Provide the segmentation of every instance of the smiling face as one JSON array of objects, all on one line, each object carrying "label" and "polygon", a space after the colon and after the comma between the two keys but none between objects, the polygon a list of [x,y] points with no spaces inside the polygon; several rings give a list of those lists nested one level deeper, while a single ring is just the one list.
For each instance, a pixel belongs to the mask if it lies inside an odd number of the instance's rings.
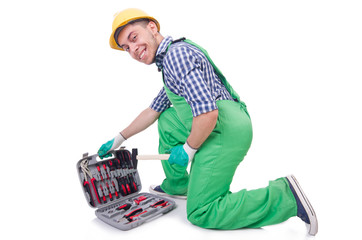
[{"label": "smiling face", "polygon": [[117,39],[119,46],[129,53],[131,57],[140,62],[144,63],[148,65],[154,63],[157,49],[163,38],[161,34],[158,31],[157,25],[154,22],[150,21],[148,22],[138,22],[131,24],[129,24],[123,28]]}]

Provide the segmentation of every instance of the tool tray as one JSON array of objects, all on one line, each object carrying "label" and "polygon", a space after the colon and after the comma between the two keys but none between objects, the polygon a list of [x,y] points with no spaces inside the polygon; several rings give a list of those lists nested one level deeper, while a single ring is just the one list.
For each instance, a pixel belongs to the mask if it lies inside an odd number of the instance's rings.
[{"label": "tool tray", "polygon": [[137,149],[133,149],[132,154],[127,150],[123,148],[119,150],[111,151],[112,157],[106,159],[101,161],[97,161],[98,154],[92,155],[84,154],[82,159],[77,162],[77,170],[82,189],[89,206],[96,209],[95,214],[99,219],[112,226],[122,230],[128,230],[136,227],[146,222],[154,219],[174,209],[177,205],[174,201],[164,197],[148,193],[140,193],[142,187],[137,167],[138,162],[136,158],[137,153]]}]

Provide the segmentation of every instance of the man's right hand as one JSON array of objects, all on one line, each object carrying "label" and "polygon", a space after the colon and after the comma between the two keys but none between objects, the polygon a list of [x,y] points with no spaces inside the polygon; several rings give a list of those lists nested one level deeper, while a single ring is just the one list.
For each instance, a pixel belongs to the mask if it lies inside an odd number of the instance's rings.
[{"label": "man's right hand", "polygon": [[98,154],[101,159],[112,156],[111,155],[109,152],[108,154],[108,152],[117,148],[126,140],[119,132],[113,139],[109,141],[102,145],[98,151]]}]

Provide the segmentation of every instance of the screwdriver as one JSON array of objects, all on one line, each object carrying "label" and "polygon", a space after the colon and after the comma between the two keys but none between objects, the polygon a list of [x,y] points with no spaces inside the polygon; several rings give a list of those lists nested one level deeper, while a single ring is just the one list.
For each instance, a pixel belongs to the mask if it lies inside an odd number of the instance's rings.
[{"label": "screwdriver", "polygon": [[108,189],[110,200],[113,201],[113,199],[110,188],[108,182],[104,182],[106,183],[107,190]]},{"label": "screwdriver", "polygon": [[[133,178],[134,177],[130,178],[131,174],[127,174],[127,175],[123,177],[127,184],[126,185],[128,192],[131,193],[137,192],[137,186]],[[129,164],[127,160],[128,156],[126,151],[122,151],[119,155],[120,159],[120,164],[123,170],[124,169],[132,169],[131,165]]]},{"label": "screwdriver", "polygon": [[[126,185],[125,187],[124,183],[125,184],[122,178],[119,176],[120,177],[116,177],[117,183],[118,181],[118,185],[120,189],[121,195],[123,196],[127,195]],[[121,163],[121,161],[117,158],[116,157],[113,161],[113,162],[117,169],[121,169],[122,168]]]},{"label": "screwdriver", "polygon": [[112,184],[115,190],[115,194],[117,199],[119,198],[119,196],[117,192],[117,188],[113,180],[112,179]]},{"label": "screwdriver", "polygon": [[[116,161],[116,159],[111,159],[106,162],[111,172],[114,171],[115,171],[116,167],[117,164],[112,161]],[[116,188],[116,186],[113,180],[114,179],[111,179],[111,183],[114,189],[115,189],[115,193],[117,200],[119,197],[118,193],[119,189],[117,186]]]},{"label": "screwdriver", "polygon": [[111,159],[106,162],[108,166],[110,169],[110,171],[114,171],[115,169],[115,164],[113,164],[113,159]]},{"label": "screwdriver", "polygon": [[101,191],[103,192],[103,202],[106,203],[107,203],[106,197],[105,196],[105,192],[103,188],[102,184],[100,184]]},{"label": "screwdriver", "polygon": [[129,182],[130,190],[131,193],[137,192],[137,186],[131,174],[128,174],[126,177],[127,181]]},{"label": "screwdriver", "polygon": [[121,178],[123,179],[121,180],[125,183],[126,191],[127,189],[127,194],[128,194],[132,193],[131,189],[129,185],[129,181],[127,177],[125,176]]},{"label": "screwdriver", "polygon": [[122,196],[126,196],[127,195],[127,191],[122,179],[119,177],[117,177],[116,179],[118,182],[119,187],[120,185],[120,190],[122,191],[120,191]]},{"label": "screwdriver", "polygon": [[[124,151],[123,154],[123,158],[125,162],[128,167],[128,169],[134,169],[134,166],[129,151]],[[128,176],[129,179],[131,183],[132,190],[133,192],[137,192],[137,185],[135,181],[134,176],[135,173],[130,173]]]},{"label": "screwdriver", "polygon": [[104,164],[102,164],[107,177],[108,180],[109,178],[109,177],[106,164],[102,163]]},{"label": "screwdriver", "polygon": [[97,163],[97,166],[96,167],[98,171],[102,181],[103,181],[103,178],[100,167]]}]

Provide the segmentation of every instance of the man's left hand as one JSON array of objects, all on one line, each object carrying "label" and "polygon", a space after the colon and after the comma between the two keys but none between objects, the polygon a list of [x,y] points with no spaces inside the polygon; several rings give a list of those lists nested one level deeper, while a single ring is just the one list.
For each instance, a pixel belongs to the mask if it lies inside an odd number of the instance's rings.
[{"label": "man's left hand", "polygon": [[171,154],[168,160],[171,165],[176,164],[185,167],[189,164],[188,163],[192,161],[197,150],[190,147],[187,142],[183,145],[180,145],[173,148],[166,152]]}]

